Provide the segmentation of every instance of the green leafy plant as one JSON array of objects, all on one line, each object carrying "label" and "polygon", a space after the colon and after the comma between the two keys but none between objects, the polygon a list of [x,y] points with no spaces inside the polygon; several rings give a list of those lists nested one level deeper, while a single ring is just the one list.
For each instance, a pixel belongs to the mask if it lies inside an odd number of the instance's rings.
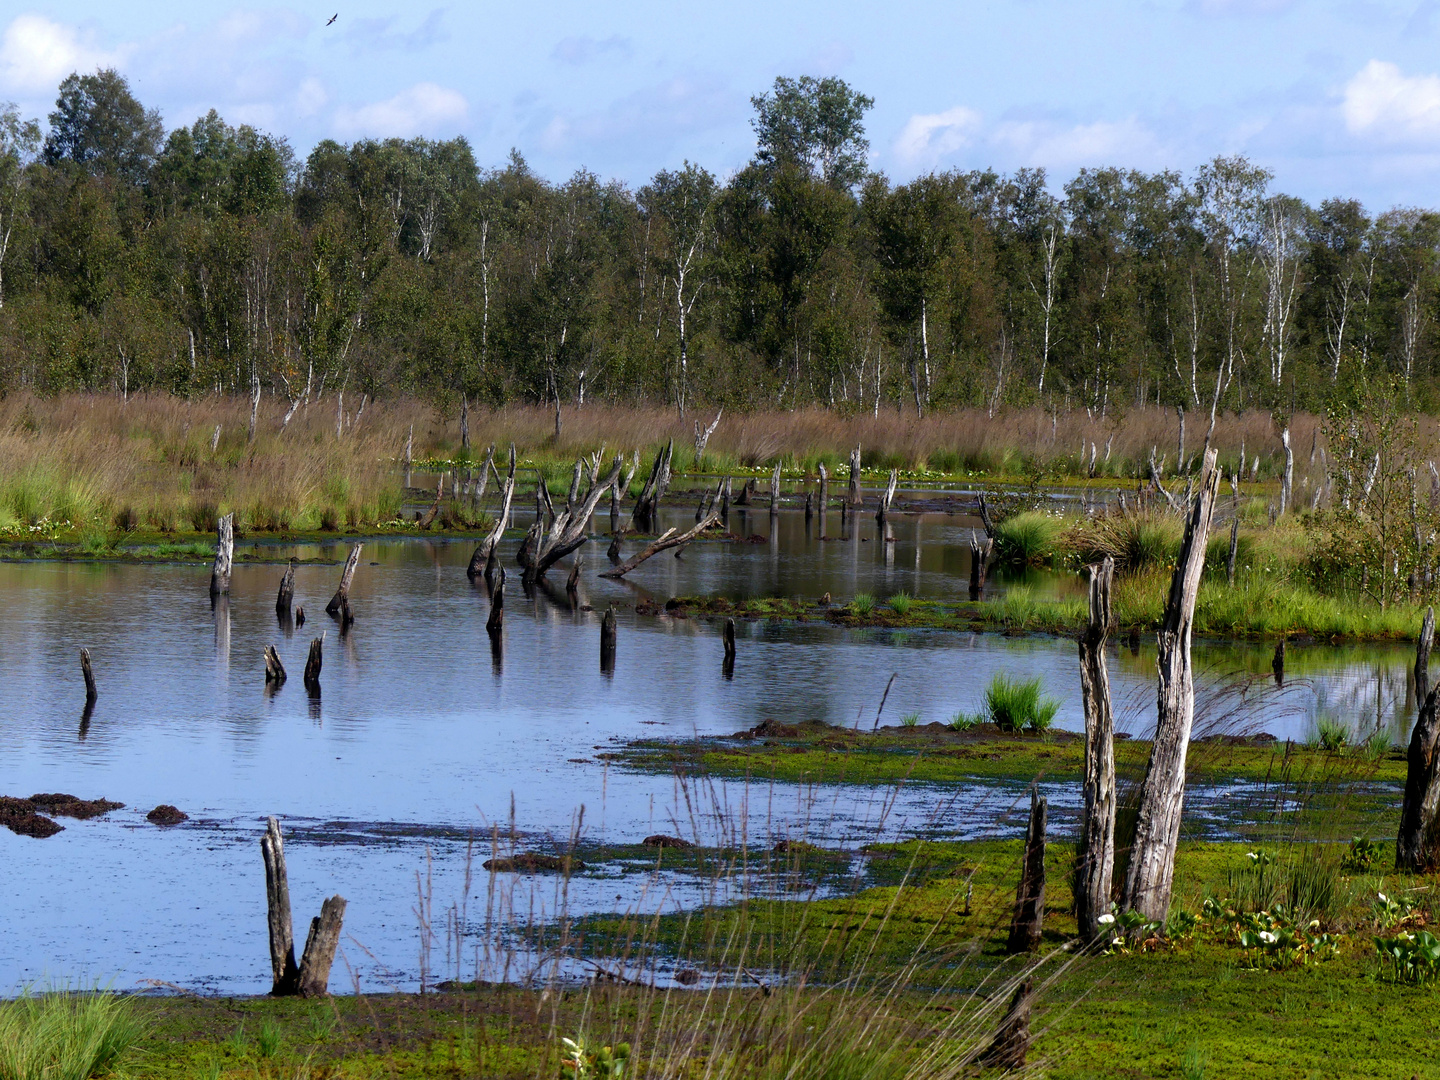
[{"label": "green leafy plant", "polygon": [[1414,903],[1404,897],[1377,893],[1372,909],[1376,922],[1383,928],[1389,928],[1409,917],[1414,910]]},{"label": "green leafy plant", "polygon": [[1374,936],[1374,944],[1384,963],[1389,967],[1396,982],[1422,984],[1433,982],[1440,970],[1440,940],[1428,931],[1421,930],[1414,933],[1402,933],[1389,937]]},{"label": "green leafy plant", "polygon": [[1347,872],[1356,873],[1368,871],[1380,861],[1384,850],[1384,844],[1361,836],[1354,836],[1350,842],[1347,853],[1342,861],[1342,869]]},{"label": "green leafy plant", "polygon": [[1312,743],[1322,751],[1337,753],[1346,749],[1350,741],[1350,732],[1342,722],[1332,717],[1321,716],[1316,719],[1316,733]]},{"label": "green leafy plant", "polygon": [[1050,728],[1060,703],[1054,698],[1042,697],[1041,679],[1013,680],[1003,674],[996,674],[986,691],[985,714],[1001,731],[1014,732],[1024,729],[1036,732],[1042,732]]},{"label": "green leafy plant", "polygon": [[874,597],[870,594],[866,593],[857,593],[852,600],[850,605],[851,609],[856,615],[865,616],[869,615],[874,609],[875,605]]},{"label": "green leafy plant", "polygon": [[620,1080],[632,1051],[628,1043],[621,1043],[613,1047],[606,1045],[592,1050],[583,1038],[562,1038],[561,1042],[564,1049],[561,1065],[562,1080]]},{"label": "green leafy plant", "polygon": [[902,591],[890,597],[888,603],[892,610],[899,616],[903,618],[907,615],[911,608],[913,601],[912,597],[906,592]]}]

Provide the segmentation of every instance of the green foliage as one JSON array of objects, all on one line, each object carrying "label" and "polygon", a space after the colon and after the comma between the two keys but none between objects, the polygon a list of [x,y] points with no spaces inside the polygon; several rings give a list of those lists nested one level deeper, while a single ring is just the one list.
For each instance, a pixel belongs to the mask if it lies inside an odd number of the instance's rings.
[{"label": "green foliage", "polygon": [[563,1053],[561,1071],[562,1080],[621,1080],[632,1051],[628,1043],[620,1043],[612,1047],[606,1044],[592,1050],[582,1036],[575,1039],[562,1038]]},{"label": "green foliage", "polygon": [[951,730],[962,733],[971,730],[984,720],[981,715],[968,714],[963,712],[957,712],[950,720],[947,725]]},{"label": "green foliage", "polygon": [[989,721],[1005,732],[1015,732],[1023,729],[1042,733],[1050,727],[1060,703],[1054,698],[1042,696],[1042,684],[1039,678],[1013,680],[1003,673],[995,675],[987,688],[984,710]]},{"label": "green foliage", "polygon": [[267,1020],[262,1024],[256,1040],[257,1050],[262,1059],[272,1059],[279,1051],[283,1041],[281,1028],[272,1021]]},{"label": "green foliage", "polygon": [[911,608],[913,601],[912,597],[906,592],[902,591],[893,595],[889,598],[888,604],[895,614],[903,618],[908,614]]},{"label": "green foliage", "polygon": [[1312,742],[1315,747],[1328,752],[1337,753],[1346,749],[1350,741],[1350,731],[1343,722],[1333,717],[1321,715],[1315,720],[1316,732]]},{"label": "green foliage", "polygon": [[1037,566],[1053,561],[1057,553],[1056,541],[1062,530],[1062,522],[1052,515],[1039,511],[1027,511],[1007,518],[995,525],[995,556],[1000,563],[1014,567]]},{"label": "green foliage", "polygon": [[1429,931],[1421,930],[1413,933],[1405,932],[1389,937],[1374,936],[1373,940],[1376,949],[1395,981],[1416,984],[1432,983],[1440,972],[1440,941]]},{"label": "green foliage", "polygon": [[922,715],[918,712],[912,712],[903,715],[901,718],[901,724],[905,727],[913,727],[917,726]]},{"label": "green foliage", "polygon": [[0,1003],[0,1080],[84,1080],[108,1071],[140,1038],[144,1031],[130,1002],[114,994],[98,991],[91,993],[56,992],[39,995],[26,994],[10,1002]]},{"label": "green foliage", "polygon": [[1383,858],[1385,846],[1382,842],[1371,840],[1362,836],[1356,836],[1350,841],[1347,852],[1342,862],[1342,870],[1348,873],[1359,873],[1369,871],[1377,866]]},{"label": "green foliage", "polygon": [[856,615],[867,616],[874,610],[875,604],[874,596],[864,592],[855,594],[850,604],[850,608]]}]

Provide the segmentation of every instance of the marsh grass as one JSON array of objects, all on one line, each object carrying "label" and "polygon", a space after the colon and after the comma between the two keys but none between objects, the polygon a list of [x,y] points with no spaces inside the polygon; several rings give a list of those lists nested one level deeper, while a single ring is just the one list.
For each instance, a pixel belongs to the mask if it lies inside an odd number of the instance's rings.
[{"label": "marsh grass", "polygon": [[997,524],[995,530],[995,557],[1001,564],[1013,567],[1039,566],[1053,562],[1058,554],[1057,541],[1063,529],[1063,522],[1053,515],[1040,511],[1027,511],[1007,518]]},{"label": "marsh grass", "polygon": [[144,1033],[131,1001],[107,991],[29,993],[9,1002],[0,1003],[0,1080],[86,1080],[110,1070]]},{"label": "marsh grass", "polygon": [[1013,679],[1002,673],[994,676],[986,690],[984,709],[987,718],[1003,732],[1013,732],[1024,730],[1043,732],[1049,728],[1059,707],[1058,699],[1042,695],[1042,684],[1040,678],[1024,679]]},{"label": "marsh grass", "polygon": [[903,618],[910,612],[914,599],[906,592],[902,591],[891,596],[888,602],[889,606],[899,617]]},{"label": "marsh grass", "polygon": [[874,610],[875,604],[875,599],[871,594],[862,592],[855,595],[850,604],[850,608],[858,615],[863,616],[867,616]]}]

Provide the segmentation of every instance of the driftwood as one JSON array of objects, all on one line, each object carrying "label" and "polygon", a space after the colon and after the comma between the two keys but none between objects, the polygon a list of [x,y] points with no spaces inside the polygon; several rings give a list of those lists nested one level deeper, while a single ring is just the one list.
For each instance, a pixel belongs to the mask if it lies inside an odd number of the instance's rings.
[{"label": "driftwood", "polygon": [[482,540],[473,554],[467,568],[467,575],[472,582],[486,568],[499,541],[503,536],[511,510],[515,486],[516,453],[513,442],[510,447],[509,468],[507,476],[501,486],[502,496],[501,509],[490,531]]},{"label": "driftwood", "polygon": [[617,623],[613,608],[607,608],[601,622],[600,649],[600,666],[603,674],[613,674],[617,640]]},{"label": "driftwood", "polygon": [[233,521],[234,517],[233,512],[220,517],[217,524],[217,542],[216,553],[212,569],[209,591],[212,597],[229,593],[233,560],[233,544],[234,540]]},{"label": "driftwood", "polygon": [[654,529],[660,501],[668,488],[671,474],[671,463],[673,456],[673,438],[657,455],[650,474],[643,487],[632,514],[632,526],[639,531],[650,532]]},{"label": "driftwood", "polygon": [[1424,872],[1433,868],[1440,862],[1440,830],[1437,826],[1437,811],[1440,807],[1440,784],[1436,781],[1440,768],[1440,721],[1437,717],[1437,691],[1432,688],[1428,675],[1428,663],[1434,637],[1435,619],[1433,608],[1427,608],[1417,648],[1415,671],[1416,695],[1421,704],[1408,747],[1406,783],[1396,847],[1396,869]]},{"label": "driftwood", "polygon": [[632,571],[643,562],[665,550],[687,544],[719,522],[720,515],[712,509],[704,518],[685,533],[679,535],[674,528],[668,530],[626,561],[600,574],[603,578],[618,579]]},{"label": "driftwood", "polygon": [[982,542],[978,537],[972,536],[970,547],[972,561],[969,588],[969,598],[972,602],[980,600],[983,596],[986,582],[987,564],[993,550],[993,539],[987,536]]},{"label": "driftwood", "polygon": [[303,677],[304,684],[308,690],[318,690],[322,664],[322,644],[324,637],[323,633],[319,638],[312,639],[308,654]]},{"label": "driftwood", "polygon": [[357,542],[350,550],[346,563],[342,571],[341,579],[338,589],[326,607],[326,613],[333,616],[340,612],[344,606],[348,605],[349,592],[359,561],[364,544]]},{"label": "driftwood", "polygon": [[417,527],[421,530],[428,530],[432,525],[437,517],[444,494],[445,482],[445,475],[442,471],[437,481],[436,495],[431,505],[417,523]]},{"label": "driftwood", "polygon": [[848,504],[853,507],[859,507],[862,502],[862,496],[860,484],[861,462],[861,447],[857,446],[851,453],[849,464],[849,477]]},{"label": "driftwood", "polygon": [[1045,859],[1047,819],[1047,800],[1036,791],[1032,790],[1031,809],[1024,849],[1020,882],[1018,886],[1006,952],[1013,954],[1038,948],[1042,937],[1046,888]]},{"label": "driftwood", "polygon": [[328,991],[329,976],[339,941],[346,901],[338,895],[324,901],[320,916],[312,920],[300,964],[295,961],[290,899],[282,835],[278,820],[271,816],[267,822],[267,831],[261,842],[266,878],[268,935],[272,967],[272,996],[324,996]]},{"label": "driftwood", "polygon": [[1112,619],[1111,595],[1114,575],[1114,559],[1107,556],[1103,563],[1089,566],[1089,620],[1078,641],[1086,743],[1084,756],[1083,813],[1075,879],[1075,910],[1080,938],[1088,944],[1100,935],[1099,917],[1108,911],[1113,877],[1116,794],[1113,712],[1104,648]]},{"label": "driftwood", "polygon": [[586,525],[596,506],[617,479],[623,466],[623,459],[617,455],[607,476],[592,485],[583,499],[556,513],[548,527],[537,522],[527,536],[528,544],[522,542],[521,559],[526,579],[532,582],[538,580],[559,560],[571,554],[588,541]]},{"label": "driftwood", "polygon": [[265,681],[268,686],[273,684],[277,688],[286,681],[287,675],[276,650],[273,645],[267,645],[264,651],[265,673]]},{"label": "driftwood", "polygon": [[277,615],[283,617],[290,614],[293,602],[295,567],[296,560],[292,557],[282,578],[277,595],[276,606]]},{"label": "driftwood", "polygon": [[1163,921],[1168,914],[1184,796],[1186,761],[1194,714],[1194,690],[1191,657],[1192,623],[1219,481],[1215,449],[1205,451],[1196,494],[1191,507],[1160,630],[1158,634],[1158,718],[1148,769],[1140,791],[1138,814],[1122,900],[1122,905],[1152,921]]},{"label": "driftwood", "polygon": [[769,513],[772,518],[778,514],[778,505],[781,471],[781,464],[777,461],[772,474],[770,489]]},{"label": "driftwood", "polygon": [[979,1056],[978,1062],[985,1066],[1005,1070],[1020,1069],[1024,1067],[1031,1041],[1029,1027],[1033,1002],[1033,982],[1027,979],[1016,988],[1008,1008],[991,1043]]},{"label": "driftwood", "polygon": [[87,710],[93,706],[98,697],[98,693],[92,667],[89,649],[81,647],[80,652],[80,658],[82,674],[86,689],[86,706]]},{"label": "driftwood", "polygon": [[877,523],[883,524],[886,522],[893,500],[898,482],[898,470],[892,469],[886,490],[882,496],[876,516]]}]

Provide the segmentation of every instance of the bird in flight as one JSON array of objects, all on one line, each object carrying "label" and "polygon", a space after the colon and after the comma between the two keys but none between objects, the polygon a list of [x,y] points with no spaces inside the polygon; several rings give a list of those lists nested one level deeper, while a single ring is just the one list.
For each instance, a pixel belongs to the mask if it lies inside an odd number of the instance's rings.
[{"label": "bird in flight", "polygon": [[325,25],[328,26],[334,23],[338,18],[338,11],[329,19]]}]

